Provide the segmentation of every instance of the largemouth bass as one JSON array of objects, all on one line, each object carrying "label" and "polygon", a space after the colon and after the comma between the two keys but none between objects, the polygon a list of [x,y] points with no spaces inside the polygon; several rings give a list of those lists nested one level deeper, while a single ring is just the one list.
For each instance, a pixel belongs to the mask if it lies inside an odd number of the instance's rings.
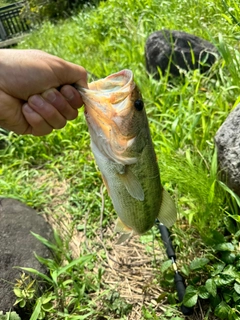
[{"label": "largemouth bass", "polygon": [[151,229],[157,219],[167,227],[171,226],[176,220],[176,209],[173,201],[167,192],[163,189],[160,179],[160,175],[155,152],[151,138],[148,122],[141,94],[133,79],[133,73],[129,70],[122,70],[103,79],[89,83],[89,89],[79,88],[85,107],[85,114],[91,138],[91,148],[112,202],[115,210],[118,216],[115,231],[125,234],[120,240],[124,241],[130,236],[136,234],[142,234]]}]

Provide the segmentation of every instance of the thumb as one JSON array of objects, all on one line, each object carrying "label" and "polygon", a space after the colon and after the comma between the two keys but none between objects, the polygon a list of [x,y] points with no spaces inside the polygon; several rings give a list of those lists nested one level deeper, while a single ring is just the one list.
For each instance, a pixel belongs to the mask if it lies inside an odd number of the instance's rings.
[{"label": "thumb", "polygon": [[62,60],[63,64],[62,68],[56,68],[55,73],[59,80],[61,85],[68,84],[72,84],[76,83],[80,86],[84,88],[88,88],[87,79],[87,71],[81,66],[77,65],[73,63]]}]

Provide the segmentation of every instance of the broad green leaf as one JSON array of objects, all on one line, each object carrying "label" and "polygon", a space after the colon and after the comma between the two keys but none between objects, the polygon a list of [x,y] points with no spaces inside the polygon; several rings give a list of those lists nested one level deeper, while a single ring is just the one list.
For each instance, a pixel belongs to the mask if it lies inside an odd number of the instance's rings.
[{"label": "broad green leaf", "polygon": [[234,220],[230,217],[228,216],[224,218],[224,223],[227,229],[231,234],[235,234],[237,231],[236,223],[234,223]]},{"label": "broad green leaf", "polygon": [[215,297],[217,292],[217,288],[214,280],[212,279],[208,279],[205,284],[205,286],[208,292],[214,297]]},{"label": "broad green leaf", "polygon": [[24,308],[26,304],[26,300],[22,300],[19,302],[19,306],[22,308]]},{"label": "broad green leaf", "polygon": [[228,242],[229,243],[224,243],[216,245],[215,248],[216,251],[234,251],[235,248],[234,247],[232,243]]},{"label": "broad green leaf", "polygon": [[233,300],[234,302],[238,302],[240,299],[240,294],[236,293],[238,292],[233,292],[233,296],[232,294]]},{"label": "broad green leaf", "polygon": [[200,286],[198,289],[198,294],[200,298],[204,299],[208,299],[210,295],[208,291],[205,286]]},{"label": "broad green leaf", "polygon": [[54,299],[54,297],[52,293],[48,294],[46,294],[41,297],[42,304],[45,304],[49,302]]},{"label": "broad green leaf", "polygon": [[[14,301],[14,306],[21,302],[22,300],[22,298],[17,298],[15,302]],[[0,314],[1,316],[1,312]]]},{"label": "broad green leaf", "polygon": [[22,298],[23,297],[22,290],[20,288],[16,288],[16,286],[13,291],[14,291],[14,293],[17,297]]},{"label": "broad green leaf", "polygon": [[54,308],[53,304],[49,302],[50,303],[46,303],[42,305],[42,310],[46,311],[47,312],[48,312]]},{"label": "broad green leaf", "polygon": [[[13,311],[9,312],[6,312],[6,315],[4,316],[3,317],[4,320],[21,320],[20,316],[15,312]],[[2,319],[1,314],[2,314],[0,311],[0,319]]]},{"label": "broad green leaf", "polygon": [[213,229],[209,231],[211,231],[211,240],[206,242],[210,244],[208,245],[213,245],[213,244],[217,245],[218,244],[223,243],[225,242],[225,238],[224,238],[223,234],[216,230]]},{"label": "broad green leaf", "polygon": [[234,236],[236,240],[237,239],[240,237],[240,230],[238,230],[235,234]]},{"label": "broad green leaf", "polygon": [[72,279],[68,279],[62,282],[62,287],[66,287],[74,283],[74,280]]},{"label": "broad green leaf", "polygon": [[233,264],[236,258],[236,256],[233,252],[229,251],[222,251],[221,254],[221,260],[226,263],[229,264]]},{"label": "broad green leaf", "polygon": [[231,309],[229,305],[228,305],[223,301],[221,301],[220,304],[217,305],[214,311],[214,315],[215,315],[221,319],[224,319],[225,320],[229,318],[228,316],[230,311],[231,311]]},{"label": "broad green leaf", "polygon": [[46,319],[45,316],[45,311],[42,309],[41,308],[40,314],[38,316],[38,320],[41,320]]},{"label": "broad green leaf", "polygon": [[236,283],[234,285],[234,289],[240,296],[240,284]]},{"label": "broad green leaf", "polygon": [[182,273],[187,276],[189,275],[190,271],[188,266],[184,264],[181,268],[181,273]]},{"label": "broad green leaf", "polygon": [[161,266],[161,271],[164,272],[172,265],[172,261],[171,260],[167,260],[166,262],[165,260]]},{"label": "broad green leaf", "polygon": [[214,277],[214,280],[217,287],[220,287],[228,285],[234,282],[235,280],[232,276],[225,274],[221,274]]},{"label": "broad green leaf", "polygon": [[231,265],[227,265],[222,272],[222,274],[226,275],[230,275],[233,278],[237,279],[239,277],[239,273],[236,269],[235,266]]},{"label": "broad green leaf", "polygon": [[229,288],[227,287],[223,289],[222,292],[222,296],[224,301],[228,304],[230,304],[232,300],[233,291],[232,288]]},{"label": "broad green leaf", "polygon": [[191,262],[189,267],[190,267],[191,270],[198,270],[203,268],[209,261],[209,259],[205,258],[197,258],[195,259]]},{"label": "broad green leaf", "polygon": [[225,266],[225,263],[221,262],[223,263],[216,263],[211,266],[211,268],[213,271],[211,273],[212,276],[214,276],[220,273],[221,273]]},{"label": "broad green leaf", "polygon": [[183,301],[183,305],[187,307],[194,307],[192,306],[196,305],[198,297],[198,290],[194,287],[190,285],[190,286],[187,287],[186,290]]}]

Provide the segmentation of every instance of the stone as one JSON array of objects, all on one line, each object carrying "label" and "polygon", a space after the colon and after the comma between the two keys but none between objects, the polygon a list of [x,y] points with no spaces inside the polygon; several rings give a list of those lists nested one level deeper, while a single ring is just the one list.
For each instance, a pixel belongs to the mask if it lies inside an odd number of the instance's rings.
[{"label": "stone", "polygon": [[29,319],[29,317],[22,316],[23,310],[13,305],[16,300],[16,297],[13,291],[13,287],[16,282],[16,279],[20,279],[22,271],[19,269],[13,267],[28,267],[36,269],[42,273],[47,274],[46,268],[38,262],[34,255],[34,252],[40,256],[46,258],[52,257],[51,251],[32,235],[31,232],[37,233],[50,241],[53,239],[53,233],[50,226],[41,215],[37,214],[35,210],[14,199],[0,198],[0,223],[1,227],[0,238],[0,311],[6,312],[11,309],[21,313],[21,318]]},{"label": "stone", "polygon": [[212,43],[194,35],[185,32],[174,30],[165,30],[153,32],[148,38],[145,45],[145,54],[146,68],[149,74],[152,74],[157,81],[160,78],[158,69],[159,67],[164,75],[169,65],[169,72],[174,76],[180,76],[180,69],[183,69],[187,71],[199,68],[200,72],[203,73],[209,70],[219,55],[217,49]]},{"label": "stone", "polygon": [[221,180],[232,190],[240,197],[240,104],[238,104],[236,108],[230,113],[215,135],[215,143],[217,148],[218,158],[218,163],[220,175]]}]

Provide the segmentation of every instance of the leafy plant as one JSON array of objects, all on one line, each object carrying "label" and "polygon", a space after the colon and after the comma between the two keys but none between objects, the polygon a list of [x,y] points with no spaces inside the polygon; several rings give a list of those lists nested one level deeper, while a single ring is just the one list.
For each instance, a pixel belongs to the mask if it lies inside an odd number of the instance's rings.
[{"label": "leafy plant", "polygon": [[[94,258],[93,254],[86,255],[82,256],[75,260],[71,259],[70,255],[66,254],[61,240],[57,233],[55,231],[55,236],[56,244],[50,242],[46,239],[36,234],[33,235],[45,245],[55,252],[55,259],[45,259],[37,255],[36,256],[40,263],[46,266],[50,272],[49,276],[42,273],[37,270],[30,268],[20,268],[25,272],[27,272],[38,278],[38,285],[42,279],[49,290],[39,296],[39,289],[36,285],[35,280],[31,280],[30,276],[23,273],[21,277],[15,285],[14,292],[17,297],[16,304],[23,308],[33,308],[33,312],[30,320],[44,319],[48,313],[61,313],[67,315],[69,310],[75,310],[75,304],[80,301],[83,305],[90,292],[97,290],[98,286],[98,279],[89,273],[86,272],[87,268],[92,268],[92,262]],[[86,304],[83,311],[91,310]],[[58,311],[55,310],[55,305],[58,305]],[[61,264],[65,261],[64,265]]]},{"label": "leafy plant", "polygon": [[2,313],[4,312],[0,311],[0,320],[21,320],[21,319],[17,313],[13,311],[14,312],[8,312],[5,314]]},{"label": "leafy plant", "polygon": [[116,292],[112,291],[114,292],[111,292],[103,298],[103,304],[104,304],[102,313],[107,313],[109,314],[110,312],[120,317],[122,317],[128,314],[132,309],[132,305],[128,303],[123,299],[121,298],[119,293],[115,291]]},{"label": "leafy plant", "polygon": [[39,0],[41,1],[33,0],[27,0],[22,13],[23,16],[29,19],[31,16],[31,20],[36,24],[36,20],[40,21],[45,20],[50,20],[55,21],[61,18],[66,18],[72,15],[75,10],[84,4],[88,4],[96,1],[92,0],[76,0],[72,1],[66,0],[59,0],[55,1],[51,0]]},{"label": "leafy plant", "polygon": [[[48,20],[53,17],[54,23],[47,21],[22,41],[18,48],[33,48],[43,50],[85,67],[92,74],[99,78],[125,68],[131,69],[144,99],[152,136],[161,172],[162,183],[173,196],[178,207],[179,219],[172,231],[177,235],[174,242],[179,262],[190,286],[188,290],[191,305],[201,298],[210,306],[206,315],[220,317],[227,313],[238,313],[238,279],[236,275],[238,257],[236,239],[239,226],[239,202],[229,190],[219,182],[216,154],[214,144],[214,135],[232,108],[239,104],[239,27],[233,20],[229,12],[238,20],[239,14],[236,1],[224,0],[228,7],[224,8],[222,0],[181,0],[164,1],[150,0],[101,1],[95,6],[85,5],[71,17],[67,1],[41,1],[29,0],[32,10]],[[83,248],[81,255],[73,259],[68,237],[58,241],[58,245],[46,243],[55,253],[54,258],[45,260],[37,257],[49,270],[49,275],[43,275],[32,269],[24,270],[39,278],[30,286],[32,279],[16,291],[20,304],[30,305],[33,320],[45,315],[50,319],[98,319],[109,315],[110,319],[125,318],[131,308],[121,296],[111,301],[111,296],[117,289],[100,279],[108,256],[95,256],[99,249],[98,239],[102,206],[102,198],[100,193],[101,177],[96,168],[89,146],[90,140],[82,111],[77,119],[68,123],[62,130],[56,130],[46,137],[19,136],[4,131],[0,131],[0,184],[2,196],[18,199],[57,220],[66,221],[90,242],[94,251],[89,253],[83,240],[80,244]],[[189,72],[182,77],[171,79],[169,74],[161,75],[157,82],[146,74],[144,56],[144,45],[149,34],[161,28],[169,29],[186,31],[209,40],[217,47],[221,57],[208,74],[201,75],[197,70]],[[142,307],[140,319],[181,319],[181,315],[177,309],[176,295],[173,285],[173,275],[167,264],[162,272],[166,277],[159,283],[169,295],[155,298],[157,303]],[[111,202],[106,198],[101,224],[104,244],[108,241],[107,251],[111,250],[114,239],[106,235],[116,217]],[[222,286],[217,282],[217,278],[231,282]],[[218,250],[226,242],[231,250]],[[48,285],[42,292],[38,288],[42,282]],[[57,24],[54,18],[62,16]],[[225,285],[228,294],[224,294]],[[89,81],[94,78],[90,74]]]},{"label": "leafy plant", "polygon": [[14,305],[19,304],[20,307],[25,307],[26,303],[33,300],[37,290],[36,289],[35,284],[35,280],[32,280],[29,275],[27,275],[24,273],[22,273],[20,279],[17,279],[14,289],[14,292],[17,297],[17,299]]},{"label": "leafy plant", "polygon": [[215,314],[220,319],[239,319],[240,313],[240,257],[238,243],[240,235],[239,230],[236,233],[224,238],[225,241],[217,244],[212,248],[212,252],[201,258],[196,258],[190,263],[189,268],[182,268],[182,273],[187,276],[189,285],[187,286],[183,304],[188,307],[194,307],[199,299],[207,299]]}]

